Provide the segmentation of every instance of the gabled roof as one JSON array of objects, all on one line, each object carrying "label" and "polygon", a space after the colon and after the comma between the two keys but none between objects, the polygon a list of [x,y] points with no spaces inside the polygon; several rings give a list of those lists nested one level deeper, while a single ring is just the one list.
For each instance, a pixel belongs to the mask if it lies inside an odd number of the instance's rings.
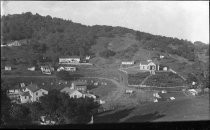
[{"label": "gabled roof", "polygon": [[[71,87],[66,87],[62,89],[61,88],[60,92],[64,92],[68,94],[71,94],[77,91],[78,90],[72,89],[69,88]],[[78,92],[80,93],[79,90]]]},{"label": "gabled roof", "polygon": [[145,65],[147,65],[151,62],[145,61],[140,61],[140,64]]},{"label": "gabled roof", "polygon": [[59,57],[62,58],[80,58],[80,56],[62,56],[64,57]]},{"label": "gabled roof", "polygon": [[24,96],[29,96],[30,98],[30,94],[27,90],[27,92],[23,92],[19,95]]},{"label": "gabled roof", "polygon": [[35,84],[30,84],[27,86],[25,87],[28,88],[30,91],[35,92],[39,90],[40,88]]}]

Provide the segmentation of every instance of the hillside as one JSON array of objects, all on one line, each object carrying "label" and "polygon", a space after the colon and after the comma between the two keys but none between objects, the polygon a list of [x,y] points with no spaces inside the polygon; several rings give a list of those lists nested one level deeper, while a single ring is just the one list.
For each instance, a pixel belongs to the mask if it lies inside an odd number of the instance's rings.
[{"label": "hillside", "polygon": [[[208,72],[208,62],[209,54],[208,56],[209,49],[208,45],[198,42],[193,43],[189,41],[181,39],[155,35],[126,28],[121,27],[103,26],[98,25],[90,26],[83,25],[79,23],[75,23],[70,20],[66,20],[59,18],[53,18],[50,16],[42,16],[38,14],[33,14],[27,11],[27,13],[2,16],[1,23],[3,32],[1,37],[3,42],[2,44],[7,44],[16,41],[25,41],[26,43],[19,47],[5,47],[1,49],[2,59],[1,65],[25,65],[23,66],[38,65],[47,62],[55,66],[59,57],[64,56],[78,55],[81,57],[88,55],[92,56],[91,62],[99,66],[107,68],[118,67],[122,60],[133,60],[137,61],[157,58],[160,54],[166,57],[162,60],[158,59],[160,63],[168,65],[173,69],[187,78],[189,73],[193,73],[203,80],[207,80]],[[205,72],[207,76],[203,76]]]}]

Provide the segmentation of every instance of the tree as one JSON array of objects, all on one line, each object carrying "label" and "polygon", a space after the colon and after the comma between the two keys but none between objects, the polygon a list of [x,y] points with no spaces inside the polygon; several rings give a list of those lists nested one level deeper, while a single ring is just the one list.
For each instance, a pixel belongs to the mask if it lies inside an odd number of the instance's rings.
[{"label": "tree", "polygon": [[[1,89],[1,125],[6,125],[10,124],[10,117],[9,112],[11,108],[11,104],[12,106],[11,101],[7,96],[6,91],[6,89]],[[1,82],[1,87],[3,87],[4,86]]]},{"label": "tree", "polygon": [[31,121],[30,115],[30,111],[28,107],[21,104],[13,104],[10,110],[11,121],[13,125],[20,125],[29,124],[33,123]]}]

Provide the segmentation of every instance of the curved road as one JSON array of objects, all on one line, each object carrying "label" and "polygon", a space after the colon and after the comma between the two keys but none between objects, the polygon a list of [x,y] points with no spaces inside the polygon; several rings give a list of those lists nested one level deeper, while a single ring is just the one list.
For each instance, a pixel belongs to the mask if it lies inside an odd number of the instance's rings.
[{"label": "curved road", "polygon": [[[120,83],[117,81],[113,79],[101,77],[81,77],[84,78],[91,78],[102,79],[110,81],[114,84],[115,84],[116,88],[117,89],[108,94],[104,100],[107,102],[105,104],[109,106],[110,106],[110,102],[112,104],[118,103],[118,98],[119,100],[122,96],[125,90],[125,87],[126,89],[124,82],[125,78],[124,75],[122,79],[121,75],[123,75],[119,73],[119,70],[118,72],[120,76]],[[11,75],[2,75],[2,77],[8,77],[12,78],[19,77],[32,77],[37,78],[35,77],[42,78],[56,78],[56,76],[54,75],[49,75],[51,76],[46,75],[34,76],[27,76]]]}]

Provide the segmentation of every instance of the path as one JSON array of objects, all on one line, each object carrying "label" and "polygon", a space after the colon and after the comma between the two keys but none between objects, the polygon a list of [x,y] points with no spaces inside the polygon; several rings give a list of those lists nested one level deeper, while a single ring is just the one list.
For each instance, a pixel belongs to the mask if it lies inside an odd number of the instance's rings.
[{"label": "path", "polygon": [[149,77],[153,76],[151,74],[149,75],[142,81],[140,85],[143,85]]},{"label": "path", "polygon": [[27,76],[13,75],[1,75],[1,77],[7,77],[11,78],[18,77],[33,77],[31,78],[35,77],[34,78],[38,77],[43,78],[56,78],[56,76],[54,75],[49,75],[51,76],[46,75],[32,76]]}]

